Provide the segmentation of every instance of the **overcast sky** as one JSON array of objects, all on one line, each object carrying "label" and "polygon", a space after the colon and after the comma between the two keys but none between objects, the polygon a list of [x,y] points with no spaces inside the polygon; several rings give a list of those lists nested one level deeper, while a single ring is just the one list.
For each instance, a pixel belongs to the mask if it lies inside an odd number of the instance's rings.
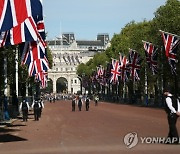
[{"label": "overcast sky", "polygon": [[114,33],[119,33],[124,26],[131,21],[134,20],[137,22],[143,21],[144,19],[149,20],[154,17],[154,13],[161,5],[165,5],[166,0],[43,0],[44,11],[45,19],[45,27],[48,34],[48,39],[53,39],[61,33],[68,32],[74,32],[76,40],[96,40],[97,33],[108,33],[111,39]]}]

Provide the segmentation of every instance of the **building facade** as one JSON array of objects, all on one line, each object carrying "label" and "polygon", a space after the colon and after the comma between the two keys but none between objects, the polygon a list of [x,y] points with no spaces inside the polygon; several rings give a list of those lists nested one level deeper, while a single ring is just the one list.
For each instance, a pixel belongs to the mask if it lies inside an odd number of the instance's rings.
[{"label": "building facade", "polygon": [[53,87],[53,93],[57,93],[60,91],[57,91],[58,87],[57,81],[62,78],[67,89],[66,92],[69,93],[76,93],[81,90],[81,78],[76,74],[77,68],[79,64],[88,62],[96,53],[104,51],[110,45],[109,36],[108,34],[98,34],[96,40],[76,40],[75,37],[74,33],[62,33],[61,37],[54,39],[56,40],[50,40],[46,42],[48,42],[48,46],[52,53],[53,59],[53,68],[48,70],[48,77],[51,81],[52,79]]}]

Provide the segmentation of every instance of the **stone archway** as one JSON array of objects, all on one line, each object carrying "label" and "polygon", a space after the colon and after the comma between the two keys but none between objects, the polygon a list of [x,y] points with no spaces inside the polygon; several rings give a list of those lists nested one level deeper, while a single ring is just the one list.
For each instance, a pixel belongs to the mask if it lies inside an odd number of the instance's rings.
[{"label": "stone archway", "polygon": [[68,82],[66,78],[62,77],[61,77],[57,79],[56,84],[56,93],[67,93],[68,91]]}]

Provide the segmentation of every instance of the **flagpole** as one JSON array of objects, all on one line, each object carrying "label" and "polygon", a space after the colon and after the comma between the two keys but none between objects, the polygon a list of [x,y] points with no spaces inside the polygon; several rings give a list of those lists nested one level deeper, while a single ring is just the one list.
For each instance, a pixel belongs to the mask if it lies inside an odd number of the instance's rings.
[{"label": "flagpole", "polygon": [[145,102],[148,107],[148,85],[147,72],[146,65],[145,68]]},{"label": "flagpole", "polygon": [[15,48],[15,72],[16,86],[16,95],[18,98],[18,50],[19,49]]},{"label": "flagpole", "polygon": [[7,96],[7,53],[6,55],[7,51],[5,48],[4,53],[4,95]]},{"label": "flagpole", "polygon": [[175,36],[179,38],[180,40],[180,36],[177,35],[172,33],[167,32],[160,30],[158,30],[162,33],[166,33],[166,34]]}]

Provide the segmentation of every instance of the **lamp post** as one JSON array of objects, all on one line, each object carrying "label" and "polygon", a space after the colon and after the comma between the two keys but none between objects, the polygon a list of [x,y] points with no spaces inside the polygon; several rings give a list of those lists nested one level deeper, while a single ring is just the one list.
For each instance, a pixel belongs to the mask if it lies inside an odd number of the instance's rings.
[{"label": "lamp post", "polygon": [[82,75],[77,77],[80,81],[80,89],[82,95],[83,92],[83,78],[85,75],[85,73],[82,73]]},{"label": "lamp post", "polygon": [[79,76],[77,77],[80,81],[80,91],[82,95],[82,77]]}]

